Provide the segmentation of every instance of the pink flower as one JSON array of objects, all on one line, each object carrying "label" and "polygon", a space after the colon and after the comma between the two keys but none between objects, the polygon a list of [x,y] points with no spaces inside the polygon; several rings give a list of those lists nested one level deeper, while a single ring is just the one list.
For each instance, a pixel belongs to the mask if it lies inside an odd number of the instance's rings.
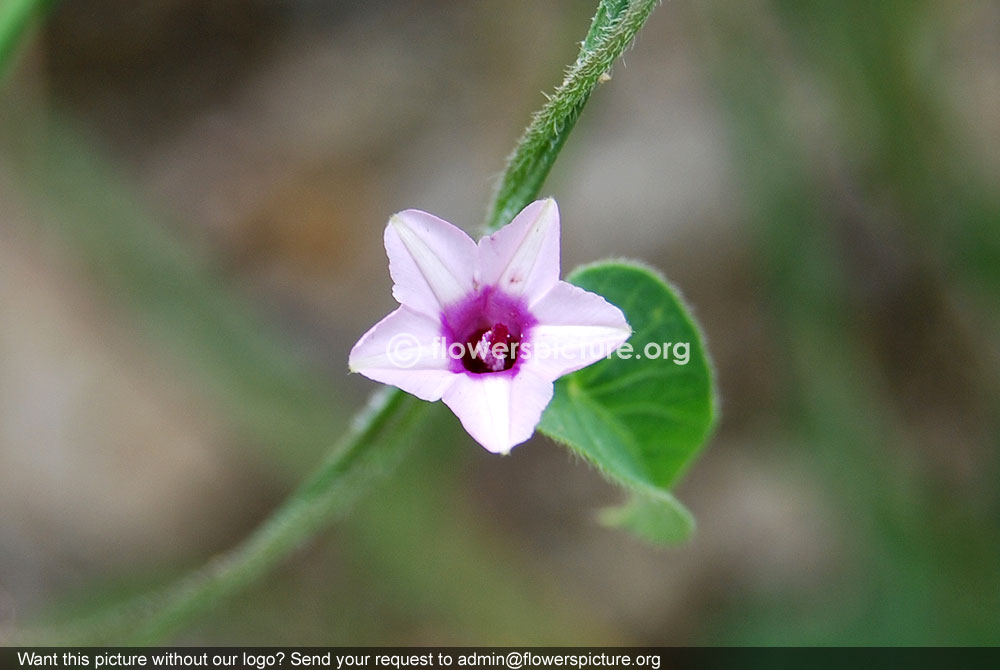
[{"label": "pink flower", "polygon": [[559,211],[553,198],[531,203],[507,226],[476,243],[459,228],[420,210],[406,210],[391,217],[384,235],[395,299],[402,305],[371,328],[354,346],[349,357],[350,369],[371,379],[397,387],[426,401],[442,400],[456,414],[469,434],[490,452],[505,454],[531,436],[553,394],[553,380],[612,354],[632,333],[622,312],[599,296],[560,280]]}]

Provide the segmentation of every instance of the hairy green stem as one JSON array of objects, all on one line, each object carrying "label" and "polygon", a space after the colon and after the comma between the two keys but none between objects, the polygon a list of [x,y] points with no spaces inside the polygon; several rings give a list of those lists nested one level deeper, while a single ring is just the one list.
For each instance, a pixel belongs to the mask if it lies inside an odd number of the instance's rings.
[{"label": "hairy green stem", "polygon": [[375,476],[390,472],[414,442],[407,438],[428,417],[427,404],[396,389],[384,388],[377,391],[338,445],[310,477],[244,542],[163,591],[130,601],[106,614],[55,630],[25,631],[15,637],[13,641],[28,644],[149,644],[168,637],[215,603],[238,592],[269,572],[276,564],[300,547],[354,501]]},{"label": "hairy green stem", "polygon": [[[242,544],[160,593],[124,605],[106,616],[58,631],[59,643],[118,643],[145,644],[155,642],[175,632],[212,605],[250,585],[324,527],[379,474],[390,470],[413,440],[407,438],[426,415],[427,405],[395,389],[378,392],[366,411],[316,472]],[[488,229],[495,229],[509,221],[514,214],[534,199],[594,87],[635,36],[658,0],[602,0],[578,56],[560,87],[532,120],[508,161],[506,171],[499,184],[487,224]]]},{"label": "hairy green stem", "polygon": [[385,388],[376,393],[341,444],[278,510],[243,543],[185,579],[152,608],[153,614],[128,637],[131,644],[148,644],[164,638],[212,604],[237,592],[257,580],[329,523],[333,515],[344,510],[361,492],[375,475],[389,472],[414,442],[410,437],[421,422],[427,418],[426,403],[395,389]]},{"label": "hairy green stem", "polygon": [[576,61],[569,69],[564,79],[540,110],[533,115],[531,121],[508,160],[505,172],[499,183],[485,225],[487,231],[493,231],[505,225],[527,204],[537,196],[544,181],[594,89],[624,50],[629,46],[659,0],[604,0],[600,4]]}]

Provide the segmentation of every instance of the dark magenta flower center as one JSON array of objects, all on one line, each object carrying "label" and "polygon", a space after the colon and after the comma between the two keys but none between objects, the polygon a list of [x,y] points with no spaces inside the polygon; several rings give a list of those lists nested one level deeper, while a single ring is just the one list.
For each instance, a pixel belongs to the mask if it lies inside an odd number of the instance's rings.
[{"label": "dark magenta flower center", "polygon": [[472,374],[503,373],[516,374],[521,361],[521,351],[530,345],[531,330],[536,321],[522,299],[508,295],[489,285],[478,288],[463,301],[446,309],[442,315],[442,332],[452,357],[452,371]]},{"label": "dark magenta flower center", "polygon": [[515,363],[517,356],[517,348],[520,342],[520,334],[511,332],[507,325],[500,323],[495,323],[492,327],[476,330],[466,340],[462,364],[467,371],[474,373],[498,372],[510,369]]}]

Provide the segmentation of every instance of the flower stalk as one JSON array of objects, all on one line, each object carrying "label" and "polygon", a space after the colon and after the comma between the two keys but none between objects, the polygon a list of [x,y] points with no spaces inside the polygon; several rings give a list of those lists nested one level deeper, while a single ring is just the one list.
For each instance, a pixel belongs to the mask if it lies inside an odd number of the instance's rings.
[{"label": "flower stalk", "polygon": [[507,161],[506,169],[497,187],[485,224],[486,232],[492,232],[509,223],[515,215],[538,195],[543,183],[593,91],[617,59],[632,42],[659,0],[602,0],[576,60],[570,67],[563,81],[535,114]]},{"label": "flower stalk", "polygon": [[160,592],[138,598],[101,615],[52,630],[27,630],[15,634],[11,643],[27,645],[153,644],[175,633],[214,604],[237,593],[264,575],[347,509],[377,475],[390,472],[405,455],[414,441],[407,439],[429,416],[426,404],[396,389],[384,388],[375,393],[340,442],[307,480],[252,534],[241,544]]}]

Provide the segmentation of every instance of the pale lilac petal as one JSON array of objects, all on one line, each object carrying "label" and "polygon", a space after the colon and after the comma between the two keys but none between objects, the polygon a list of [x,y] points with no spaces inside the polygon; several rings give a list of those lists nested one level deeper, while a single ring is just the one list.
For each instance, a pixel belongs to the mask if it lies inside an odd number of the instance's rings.
[{"label": "pale lilac petal", "polygon": [[518,370],[517,374],[505,373],[470,375],[459,375],[456,380],[444,393],[443,401],[458,417],[466,431],[487,450],[494,453],[506,454],[515,446],[530,438],[553,394],[553,383],[524,370]]},{"label": "pale lilac petal", "polygon": [[406,210],[391,217],[384,236],[385,246],[389,258],[390,274],[394,282],[393,295],[399,303],[428,315],[440,315],[443,307],[455,304],[473,291],[476,273],[477,250],[476,243],[462,230],[443,220],[420,210]]},{"label": "pale lilac petal", "polygon": [[632,332],[621,310],[608,302],[602,297],[561,280],[531,308],[538,322],[530,331],[530,352],[521,351],[522,357],[521,365],[543,378],[552,380],[586,366],[609,355],[628,339]]},{"label": "pale lilac petal", "polygon": [[529,304],[546,293],[559,280],[560,264],[559,237],[560,233],[558,205],[550,198],[532,203],[519,213],[510,224],[479,241],[479,256],[481,267],[481,278],[484,285],[491,285],[514,297],[524,296]]},{"label": "pale lilac petal", "polygon": [[424,400],[431,401],[439,400],[453,381],[460,376],[450,371],[450,364],[442,338],[440,323],[433,318],[403,306],[389,314],[364,334],[351,350],[349,357],[349,366],[352,372],[357,372],[370,379],[395,386]]}]

